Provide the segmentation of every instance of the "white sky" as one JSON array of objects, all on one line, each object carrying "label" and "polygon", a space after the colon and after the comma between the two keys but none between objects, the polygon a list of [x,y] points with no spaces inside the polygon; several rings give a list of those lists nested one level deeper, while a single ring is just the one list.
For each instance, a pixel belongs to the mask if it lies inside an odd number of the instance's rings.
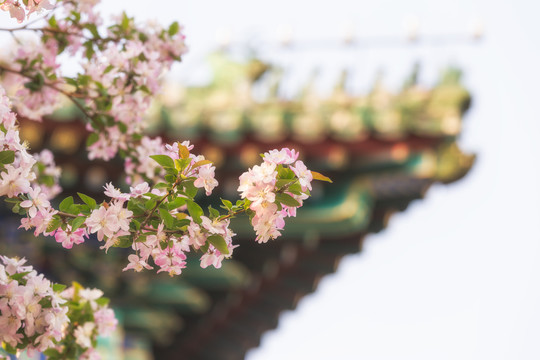
[{"label": "white sky", "polygon": [[107,11],[117,12],[129,4],[128,12],[139,18],[156,17],[164,24],[178,19],[185,26],[191,51],[178,68],[177,76],[184,81],[196,78],[205,54],[214,47],[216,29],[229,29],[233,40],[257,44],[261,39],[274,40],[279,27],[290,26],[296,39],[339,39],[344,24],[351,23],[358,35],[404,34],[404,20],[415,16],[419,21],[421,34],[466,33],[472,19],[479,18],[484,21],[487,37],[478,46],[415,47],[400,49],[377,49],[342,52],[286,52],[257,48],[262,54],[285,63],[294,75],[291,84],[299,84],[315,66],[321,70],[321,89],[325,89],[343,66],[353,67],[358,90],[368,89],[376,71],[382,69],[390,86],[399,85],[414,61],[419,60],[423,66],[422,79],[426,84],[432,83],[438,71],[451,62],[465,69],[465,81],[473,96],[473,107],[467,115],[460,144],[464,149],[478,154],[478,162],[467,177],[454,185],[433,187],[424,200],[415,202],[405,213],[394,216],[384,233],[368,237],[363,253],[345,258],[335,275],[324,278],[315,294],[303,299],[296,310],[282,314],[278,329],[264,335],[261,347],[248,353],[248,360],[279,359],[358,359],[369,360],[392,359],[430,360],[435,359],[540,359],[540,189],[540,168],[537,157],[540,153],[540,110],[538,98],[540,79],[540,24],[538,17],[540,6],[525,0],[503,1],[473,0],[441,1],[410,0],[402,1],[304,1],[276,0],[264,2],[243,0],[151,1],[134,0],[127,2],[103,0]]}]

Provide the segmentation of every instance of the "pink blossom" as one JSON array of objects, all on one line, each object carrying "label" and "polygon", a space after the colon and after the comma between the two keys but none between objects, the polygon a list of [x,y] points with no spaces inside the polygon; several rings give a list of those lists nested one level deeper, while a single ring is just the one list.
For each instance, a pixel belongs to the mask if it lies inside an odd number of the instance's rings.
[{"label": "pink blossom", "polygon": [[67,249],[71,249],[74,244],[81,244],[86,240],[83,238],[88,236],[84,228],[80,228],[74,231],[69,230],[65,231],[60,228],[55,231],[55,238],[57,242],[61,243],[63,247]]},{"label": "pink blossom", "polygon": [[30,191],[30,182],[24,175],[23,177],[24,168],[16,168],[9,164],[4,166],[7,172],[2,172],[0,175],[0,196],[6,195],[11,198],[16,196],[22,193],[26,193]]},{"label": "pink blossom", "polygon": [[119,189],[114,187],[112,183],[108,183],[104,186],[105,192],[104,190],[104,194],[113,199],[122,200],[120,201],[125,201],[129,200],[130,196],[129,194],[122,193]]},{"label": "pink blossom", "polygon": [[312,173],[307,168],[303,162],[299,160],[294,164],[297,166],[290,166],[290,168],[297,176],[301,185],[303,190],[307,189],[312,190],[311,183],[313,179]]},{"label": "pink blossom", "polygon": [[136,254],[132,254],[128,256],[129,264],[122,270],[125,271],[131,269],[135,270],[133,271],[139,272],[143,270],[143,268],[149,269],[149,270],[154,268],[151,266],[146,262],[141,259]]},{"label": "pink blossom", "polygon": [[108,308],[101,308],[94,313],[94,320],[96,324],[98,332],[101,336],[107,336],[111,334],[115,329],[117,325],[118,321],[115,317],[113,309]]},{"label": "pink blossom", "polygon": [[82,325],[80,325],[75,329],[74,334],[76,341],[77,344],[84,348],[91,348],[92,344],[91,339],[94,331],[95,325],[93,322],[86,322]]},{"label": "pink blossom", "polygon": [[229,219],[221,220],[223,221],[218,221],[218,219],[214,219],[212,220],[205,216],[201,216],[202,224],[201,222],[202,227],[206,229],[209,233],[214,234],[218,234],[225,235],[229,224]]},{"label": "pink blossom", "polygon": [[37,186],[36,188],[29,188],[28,195],[29,199],[21,202],[20,206],[28,209],[28,216],[32,217],[36,216],[37,211],[50,207],[50,203],[47,199],[46,194],[41,192],[41,187]]},{"label": "pink blossom", "polygon": [[220,254],[219,255],[215,253],[206,253],[201,256],[200,261],[200,265],[203,269],[211,265],[212,265],[216,268],[220,268],[221,266],[222,261],[224,258],[224,256]]},{"label": "pink blossom", "polygon": [[97,231],[98,240],[102,241],[105,236],[109,238],[113,236],[120,230],[126,231],[129,230],[129,224],[133,212],[123,207],[123,201],[113,201],[111,205],[107,208],[104,205],[97,209],[93,210],[89,217],[85,221],[86,224],[90,233],[96,233]]},{"label": "pink blossom", "polygon": [[130,187],[130,195],[133,197],[139,197],[151,191],[151,189],[147,182],[142,182],[134,187]]},{"label": "pink blossom", "polygon": [[290,164],[294,163],[297,159],[299,154],[293,148],[293,150],[286,148],[284,148],[278,151],[277,149],[271,150],[263,155],[263,161],[276,164]]},{"label": "pink blossom", "polygon": [[194,181],[194,185],[198,188],[204,187],[206,191],[206,195],[209,196],[214,188],[218,185],[218,181],[214,179],[215,175],[215,167],[209,164],[201,166],[198,170],[198,178]]},{"label": "pink blossom", "polygon": [[168,247],[162,250],[159,248],[157,248],[158,251],[156,255],[154,255],[154,262],[159,268],[158,272],[167,272],[171,275],[179,275],[183,269],[187,265],[185,261],[186,257],[182,250],[181,244],[174,242],[172,247]]},{"label": "pink blossom", "polygon": [[80,360],[101,360],[101,356],[100,353],[93,348],[89,348],[80,356]]},{"label": "pink blossom", "polygon": [[197,249],[204,245],[206,242],[207,235],[202,230],[200,226],[196,223],[192,221],[188,226],[188,230],[189,236],[185,236],[187,239],[188,243],[196,249]]}]

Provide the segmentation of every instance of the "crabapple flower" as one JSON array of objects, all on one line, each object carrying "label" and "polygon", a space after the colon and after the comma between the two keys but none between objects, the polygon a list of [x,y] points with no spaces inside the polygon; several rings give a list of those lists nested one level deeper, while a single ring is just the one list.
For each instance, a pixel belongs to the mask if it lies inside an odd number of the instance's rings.
[{"label": "crabapple flower", "polygon": [[57,300],[58,296],[51,287],[51,283],[29,266],[24,266],[25,259],[12,259],[0,255],[0,342],[4,342],[15,348],[23,346],[30,351],[34,350],[43,351],[54,345],[53,340],[60,341],[64,334],[69,320],[66,314],[68,309],[62,306],[63,302]]},{"label": "crabapple flower", "polygon": [[301,185],[303,190],[307,189],[312,190],[311,183],[313,179],[312,173],[307,168],[303,162],[299,160],[294,164],[297,166],[290,166],[290,168],[297,176]]},{"label": "crabapple flower", "polygon": [[[270,239],[274,239],[280,236],[285,224],[284,217],[296,216],[296,208],[302,206],[304,200],[308,197],[308,191],[312,189],[311,184],[313,177],[311,171],[307,169],[303,162],[298,159],[298,152],[286,148],[279,150],[271,150],[263,155],[263,164],[255,166],[240,176],[240,183],[238,190],[242,199],[246,199],[252,212],[251,223],[256,233],[256,242],[265,243]],[[280,185],[276,186],[280,179]]]},{"label": "crabapple flower", "polygon": [[131,269],[132,269],[137,272],[139,272],[143,270],[143,268],[150,269],[148,270],[153,269],[153,267],[149,265],[146,261],[142,260],[139,256],[135,254],[132,254],[128,256],[129,264],[122,270],[125,271]]},{"label": "crabapple flower", "polygon": [[218,185],[218,181],[214,178],[215,176],[215,167],[207,164],[200,167],[198,171],[198,177],[193,184],[198,188],[205,188],[207,196],[211,194],[213,189]]},{"label": "crabapple flower", "polygon": [[73,244],[82,244],[85,240],[84,238],[88,236],[87,232],[84,228],[80,228],[74,231],[68,230],[65,231],[60,228],[56,230],[55,235],[54,235],[57,242],[62,244],[63,247],[70,250],[73,246]]},{"label": "crabapple flower", "polygon": [[107,336],[111,334],[115,329],[119,321],[115,318],[114,311],[108,308],[101,308],[94,313],[94,320],[96,324],[98,332],[103,336]]},{"label": "crabapple flower", "polygon": [[35,188],[30,188],[28,192],[29,199],[21,202],[20,206],[28,209],[28,216],[32,217],[36,216],[38,210],[43,210],[50,207],[50,202],[49,202],[45,193],[41,192],[41,188],[38,186]]},{"label": "crabapple flower", "polygon": [[82,325],[79,325],[75,330],[74,334],[76,341],[77,344],[84,348],[88,348],[92,347],[92,342],[91,344],[93,332],[94,334],[95,323],[91,322],[86,322]]},{"label": "crabapple flower", "polygon": [[297,159],[299,155],[294,149],[284,148],[280,150],[275,149],[263,154],[263,159],[265,162],[277,164],[284,164],[288,165],[294,163]]}]

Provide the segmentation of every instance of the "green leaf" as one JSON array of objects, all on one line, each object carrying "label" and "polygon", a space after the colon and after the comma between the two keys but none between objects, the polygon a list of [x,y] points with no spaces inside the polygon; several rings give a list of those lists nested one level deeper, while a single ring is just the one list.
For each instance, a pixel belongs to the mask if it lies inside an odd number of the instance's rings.
[{"label": "green leaf", "polygon": [[193,198],[197,195],[198,191],[198,188],[194,186],[194,185],[193,181],[185,181],[183,183],[186,195],[191,198]]},{"label": "green leaf", "polygon": [[186,199],[182,197],[177,197],[171,203],[170,201],[167,205],[169,211],[170,210],[176,209],[186,204]]},{"label": "green leaf", "polygon": [[178,32],[180,28],[178,22],[175,21],[169,26],[168,31],[169,36],[171,36],[171,37],[178,33]]},{"label": "green leaf", "polygon": [[122,123],[123,122],[119,122],[115,125],[117,125],[120,131],[124,134],[126,133],[128,129],[126,124]]},{"label": "green leaf", "polygon": [[113,244],[114,247],[127,248],[131,246],[133,242],[131,236],[129,235],[124,235],[126,236],[122,236],[118,237],[118,238],[114,245]]},{"label": "green leaf", "polygon": [[149,88],[145,85],[141,85],[143,86],[139,86],[139,90],[147,94],[151,95],[152,93]]},{"label": "green leaf", "polygon": [[59,292],[63,291],[66,287],[66,285],[62,284],[53,284],[53,286],[52,287],[54,292]]},{"label": "green leaf", "polygon": [[207,252],[209,247],[209,243],[208,242],[204,242],[206,243],[200,247],[200,250],[204,253],[206,253]]},{"label": "green leaf", "polygon": [[96,201],[92,198],[82,193],[77,192],[78,196],[80,197],[83,202],[89,206],[91,210],[95,209],[97,206],[97,205]]},{"label": "green leaf", "polygon": [[3,346],[6,351],[11,354],[15,354],[17,353],[17,349],[9,344],[7,343],[3,343]]},{"label": "green leaf", "polygon": [[78,229],[84,222],[86,219],[86,217],[80,216],[76,218],[71,222],[72,231],[74,231]]},{"label": "green leaf", "polygon": [[166,155],[151,155],[150,157],[163,167],[175,168],[174,167],[174,162],[172,158]]},{"label": "green leaf", "polygon": [[74,204],[73,197],[71,196],[69,196],[62,201],[59,206],[60,211],[65,212],[69,212],[69,210],[70,206]]},{"label": "green leaf", "polygon": [[104,74],[106,74],[115,68],[113,65],[108,65],[104,71]]},{"label": "green leaf", "polygon": [[78,215],[80,212],[80,206],[82,206],[77,204],[74,204],[70,205],[67,211],[69,213],[74,215]]},{"label": "green leaf", "polygon": [[193,201],[189,199],[186,199],[186,200],[188,211],[193,220],[198,224],[202,223],[201,216],[205,214],[204,213],[202,209],[198,204]]},{"label": "green leaf", "polygon": [[179,172],[183,172],[184,169],[191,163],[191,159],[187,158],[188,159],[176,159],[174,160],[175,164],[175,169],[179,171]]},{"label": "green leaf", "polygon": [[302,193],[302,189],[300,184],[298,183],[300,182],[295,182],[294,184],[290,185],[287,189],[287,191],[292,193],[296,195],[301,195]]},{"label": "green leaf", "polygon": [[226,242],[222,236],[217,234],[215,234],[210,236],[206,239],[219,251],[224,255],[228,255],[229,254],[229,250]]},{"label": "green leaf", "polygon": [[149,210],[153,209],[156,205],[156,201],[152,199],[151,199],[147,201],[146,200],[145,207],[148,211]]},{"label": "green leaf", "polygon": [[0,151],[0,163],[5,164],[10,164],[14,162],[14,155],[15,155],[14,151],[10,150]]},{"label": "green leaf", "polygon": [[104,297],[102,297],[95,300],[98,305],[100,306],[104,306],[109,304],[110,300],[111,299]]},{"label": "green leaf", "polygon": [[194,169],[204,165],[211,164],[212,164],[212,161],[208,160],[201,160],[199,161],[194,164],[193,163],[192,169]]},{"label": "green leaf", "polygon": [[121,23],[120,25],[122,30],[125,32],[129,29],[130,24],[130,20],[126,13],[124,12],[123,11]]},{"label": "green leaf", "polygon": [[225,199],[221,199],[221,201],[225,207],[226,209],[230,210],[232,207],[233,206],[231,201]]},{"label": "green leaf", "polygon": [[168,188],[170,185],[167,183],[161,182],[154,185],[155,190],[156,189],[165,188]]},{"label": "green leaf", "polygon": [[98,137],[97,133],[91,133],[88,137],[86,141],[86,146],[88,147],[92,145],[98,141],[99,139],[99,135]]},{"label": "green leaf", "polygon": [[133,228],[135,230],[140,230],[141,225],[139,221],[135,219],[132,219],[130,224],[130,228]]},{"label": "green leaf", "polygon": [[317,180],[324,181],[332,183],[332,180],[329,178],[317,172],[313,171],[311,171],[312,176],[314,180]]},{"label": "green leaf", "polygon": [[53,15],[48,21],[49,25],[54,28],[55,27],[57,27],[57,22],[55,16]]},{"label": "green leaf", "polygon": [[95,38],[99,38],[100,37],[98,32],[97,27],[94,23],[87,23],[85,26],[91,33]]},{"label": "green leaf", "polygon": [[181,159],[185,159],[189,158],[189,149],[185,146],[181,144],[178,144],[179,150],[179,156]]},{"label": "green leaf", "polygon": [[175,219],[172,216],[168,211],[162,208],[159,208],[160,217],[162,218],[167,228],[172,229],[174,226]]},{"label": "green leaf", "polygon": [[179,228],[183,228],[181,227],[187,226],[191,224],[191,221],[188,219],[182,219],[178,220],[175,220],[175,222],[174,227],[178,229]]},{"label": "green leaf", "polygon": [[287,206],[293,207],[297,207],[301,204],[290,195],[283,193],[277,193],[276,196],[276,202],[278,202]]},{"label": "green leaf", "polygon": [[293,171],[291,169],[284,167],[281,165],[279,165],[277,169],[278,173],[278,178],[281,179],[295,179],[295,175]]},{"label": "green leaf", "polygon": [[38,180],[40,183],[50,187],[54,186],[55,181],[53,176],[47,175],[40,175]]},{"label": "green leaf", "polygon": [[132,198],[129,201],[127,206],[128,210],[132,211],[134,216],[137,216],[143,214],[146,210],[146,209],[143,204],[144,199],[140,199]]},{"label": "green leaf", "polygon": [[55,215],[49,223],[47,227],[46,232],[50,233],[51,232],[55,231],[60,226],[62,222],[61,218],[57,215]]},{"label": "green leaf", "polygon": [[214,218],[218,218],[220,215],[219,211],[215,209],[211,206],[208,206],[209,213],[209,217]]},{"label": "green leaf", "polygon": [[26,271],[28,272],[17,273],[10,276],[11,279],[18,281],[22,280],[24,276],[28,275],[30,272],[31,271]]},{"label": "green leaf", "polygon": [[279,189],[283,188],[285,186],[295,181],[295,179],[280,179],[276,181],[275,187]]},{"label": "green leaf", "polygon": [[24,87],[32,91],[32,92],[36,92],[40,90],[41,90],[42,86],[35,82],[31,81],[30,82],[26,82],[24,85]]},{"label": "green leaf", "polygon": [[49,358],[59,358],[61,354],[60,353],[59,351],[55,349],[49,348],[42,353]]}]

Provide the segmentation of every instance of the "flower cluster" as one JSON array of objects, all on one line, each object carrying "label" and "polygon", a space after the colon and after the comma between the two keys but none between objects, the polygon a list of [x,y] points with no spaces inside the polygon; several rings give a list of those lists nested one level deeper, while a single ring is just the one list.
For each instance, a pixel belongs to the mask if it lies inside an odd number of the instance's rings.
[{"label": "flower cluster", "polygon": [[48,223],[56,212],[51,206],[49,200],[60,190],[57,184],[58,174],[50,152],[41,153],[35,157],[29,154],[25,145],[20,139],[15,114],[11,112],[9,99],[5,95],[4,90],[0,85],[0,196],[7,196],[15,205],[12,211],[29,216],[22,219],[21,223],[26,229],[35,228],[35,235],[45,234]]},{"label": "flower cluster", "polygon": [[25,17],[29,17],[33,13],[40,13],[44,9],[52,9],[53,5],[47,0],[32,0],[28,1],[10,0],[3,0],[0,4],[0,10],[7,11],[9,12],[11,17],[16,19],[20,23],[24,21]]},{"label": "flower cluster", "polygon": [[251,222],[257,235],[256,240],[260,243],[264,243],[281,235],[279,230],[283,229],[285,223],[284,218],[290,216],[296,216],[296,208],[301,207],[304,200],[308,198],[311,189],[312,174],[298,158],[298,152],[285,148],[279,151],[273,150],[263,155],[263,164],[255,166],[240,176],[240,185],[238,189],[243,199],[247,199],[251,212]]},{"label": "flower cluster", "polygon": [[84,288],[76,282],[71,287],[63,291],[61,295],[67,302],[68,310],[67,314],[70,320],[66,330],[66,334],[60,343],[53,349],[49,349],[45,354],[51,359],[74,359],[99,360],[100,356],[95,349],[98,336],[105,337],[110,335],[115,329],[118,323],[113,311],[108,305],[109,300],[103,296],[103,291],[96,289]]},{"label": "flower cluster", "polygon": [[58,89],[64,84],[60,71],[60,64],[57,57],[58,49],[58,43],[50,38],[45,44],[41,44],[37,41],[28,39],[22,42],[24,46],[12,47],[12,55],[8,58],[10,65],[3,78],[3,85],[12,99],[19,115],[40,122],[43,116],[51,113],[61,105],[61,94]]},{"label": "flower cluster", "polygon": [[63,338],[69,320],[67,314],[68,308],[63,305],[67,302],[61,297],[59,291],[63,288],[54,286],[42,275],[33,270],[31,266],[24,266],[25,260],[12,259],[0,255],[0,341],[6,344],[7,351],[14,352],[18,349],[23,349],[43,351],[53,346]]},{"label": "flower cluster", "polygon": [[[142,117],[150,105],[152,96],[160,90],[159,78],[187,51],[180,25],[175,22],[165,29],[152,22],[138,24],[124,13],[116,18],[114,23],[108,26],[102,23],[102,17],[96,9],[99,0],[76,1],[72,0],[58,0],[53,10],[47,13],[44,26],[38,27],[27,25],[9,30],[14,36],[17,31],[33,31],[41,35],[37,42],[18,38],[13,52],[0,66],[0,74],[18,112],[22,116],[38,121],[45,115],[52,113],[59,106],[62,95],[70,98],[88,119],[88,129],[91,133],[88,139],[89,158],[111,160],[120,150],[123,155],[132,154],[143,126]],[[74,76],[62,73],[58,57],[66,52],[74,59],[79,59],[82,71]],[[5,0],[0,5],[0,9],[17,12],[25,6],[18,1]],[[28,1],[27,9],[30,13],[49,6],[46,0],[39,1]]]},{"label": "flower cluster", "polygon": [[83,288],[77,283],[67,289],[64,285],[53,284],[42,275],[37,273],[31,266],[25,266],[26,260],[0,256],[0,343],[3,343],[6,351],[13,354],[24,349],[30,352],[36,350],[42,352],[51,359],[79,358],[84,359],[100,359],[95,349],[97,336],[107,336],[115,329],[117,322],[114,313],[108,306],[108,301],[100,290]]}]

